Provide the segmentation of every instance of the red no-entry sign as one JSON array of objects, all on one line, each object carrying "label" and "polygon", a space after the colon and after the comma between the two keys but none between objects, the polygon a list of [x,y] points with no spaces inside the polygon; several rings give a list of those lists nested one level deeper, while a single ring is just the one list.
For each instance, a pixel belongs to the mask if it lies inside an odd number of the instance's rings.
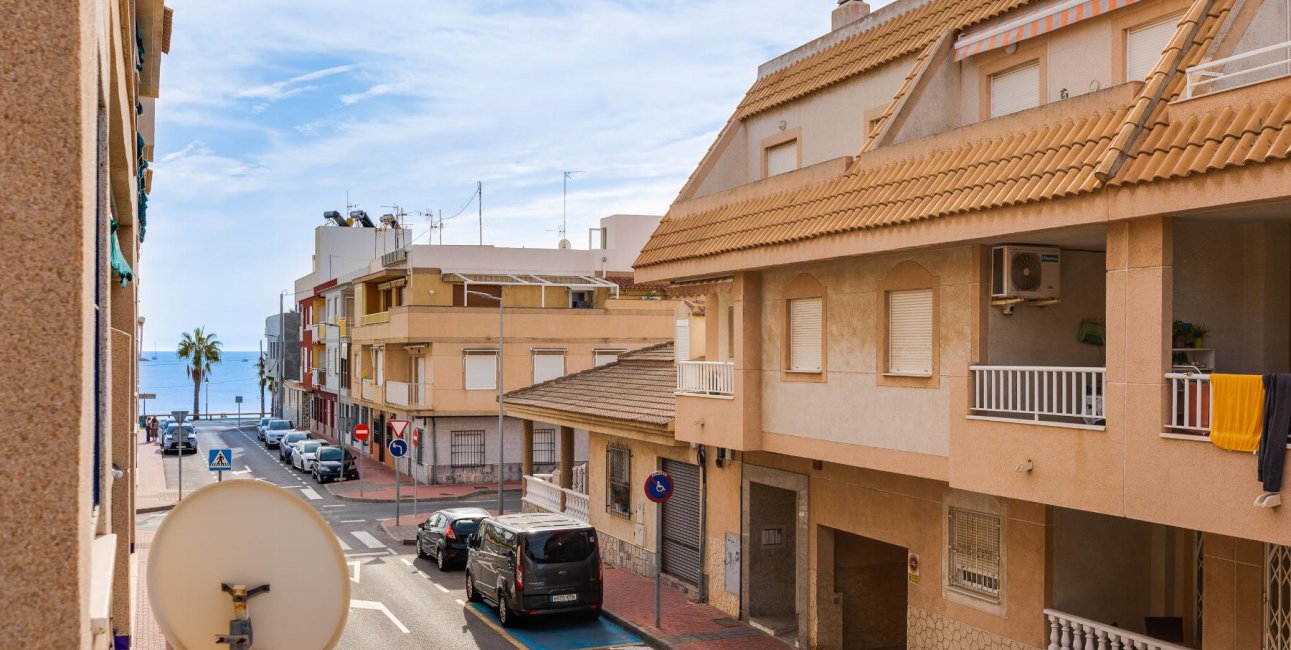
[{"label": "red no-entry sign", "polygon": [[364,441],[369,437],[370,432],[369,427],[365,424],[358,424],[354,427],[353,434],[357,440]]}]

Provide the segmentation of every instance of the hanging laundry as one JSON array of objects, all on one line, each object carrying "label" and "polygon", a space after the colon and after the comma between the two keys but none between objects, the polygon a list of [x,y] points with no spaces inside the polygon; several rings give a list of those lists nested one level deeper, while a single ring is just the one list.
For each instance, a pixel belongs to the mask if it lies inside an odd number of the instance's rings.
[{"label": "hanging laundry", "polygon": [[1256,375],[1216,374],[1210,374],[1213,404],[1210,439],[1213,444],[1225,450],[1251,452],[1258,448],[1262,432],[1262,424],[1265,407],[1265,394],[1263,377]]},{"label": "hanging laundry", "polygon": [[1259,462],[1257,475],[1266,492],[1280,492],[1286,453],[1286,446],[1291,435],[1291,373],[1265,374],[1263,380],[1265,396],[1262,431],[1258,454]]}]

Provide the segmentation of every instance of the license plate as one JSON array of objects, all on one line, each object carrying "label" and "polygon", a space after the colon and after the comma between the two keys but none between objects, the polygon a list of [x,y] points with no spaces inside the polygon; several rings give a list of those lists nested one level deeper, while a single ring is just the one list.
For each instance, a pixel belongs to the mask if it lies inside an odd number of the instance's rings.
[{"label": "license plate", "polygon": [[557,594],[550,597],[553,603],[573,602],[577,601],[577,594]]}]

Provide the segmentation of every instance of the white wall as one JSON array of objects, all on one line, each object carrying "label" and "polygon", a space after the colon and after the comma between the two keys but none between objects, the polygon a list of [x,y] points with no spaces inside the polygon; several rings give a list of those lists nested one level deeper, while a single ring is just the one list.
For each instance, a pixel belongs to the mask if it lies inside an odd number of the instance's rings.
[{"label": "white wall", "polygon": [[1102,367],[1105,362],[1105,347],[1077,342],[1078,325],[1085,319],[1103,320],[1106,312],[1106,297],[1105,253],[1062,250],[1061,302],[1047,307],[1017,306],[1012,315],[1004,315],[1000,308],[990,307],[988,319],[989,337],[986,363],[993,365],[1020,365]]}]

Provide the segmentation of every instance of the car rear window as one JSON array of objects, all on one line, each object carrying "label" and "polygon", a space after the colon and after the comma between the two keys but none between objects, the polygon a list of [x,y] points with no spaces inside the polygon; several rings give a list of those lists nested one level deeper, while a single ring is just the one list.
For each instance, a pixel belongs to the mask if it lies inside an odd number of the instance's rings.
[{"label": "car rear window", "polygon": [[480,521],[471,519],[462,519],[453,522],[452,527],[455,532],[460,535],[469,535],[477,531],[480,525]]},{"label": "car rear window", "polygon": [[333,447],[326,447],[319,451],[319,459],[325,461],[338,461],[342,459],[342,453],[341,449]]},{"label": "car rear window", "polygon": [[323,443],[315,441],[309,441],[311,442],[306,442],[301,445],[302,451],[306,453],[312,453],[316,451]]},{"label": "car rear window", "polygon": [[532,533],[527,536],[525,544],[525,553],[531,560],[548,563],[560,563],[581,561],[590,557],[596,546],[595,532],[587,530],[573,530]]},{"label": "car rear window", "polygon": [[269,423],[269,428],[273,430],[283,430],[291,428],[291,424],[287,421],[280,420],[278,421],[273,421]]}]

